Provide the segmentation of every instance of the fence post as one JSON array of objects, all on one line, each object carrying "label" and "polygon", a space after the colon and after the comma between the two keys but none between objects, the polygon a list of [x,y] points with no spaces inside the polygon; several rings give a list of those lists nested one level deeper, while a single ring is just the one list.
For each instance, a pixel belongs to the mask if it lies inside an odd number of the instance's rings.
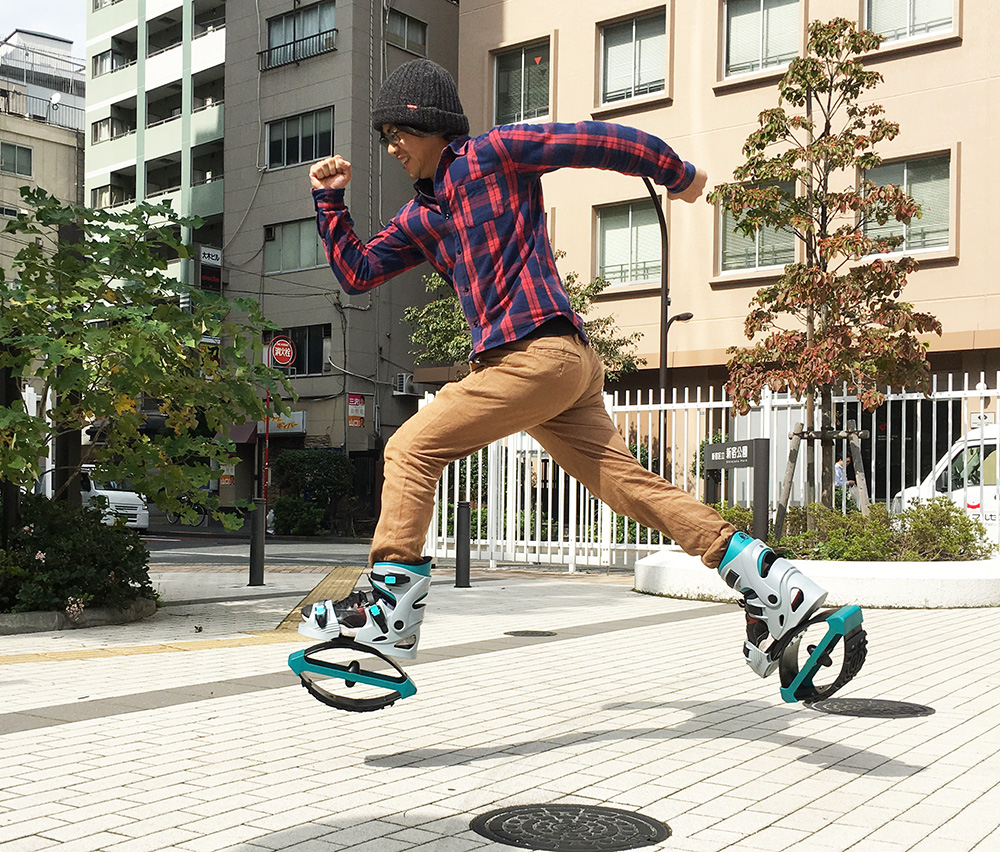
[{"label": "fence post", "polygon": [[253,511],[251,513],[251,532],[250,551],[249,586],[264,586],[264,558],[266,519],[265,514],[265,502],[263,498],[255,498]]},{"label": "fence post", "polygon": [[782,536],[784,523],[791,492],[795,469],[800,445],[803,422],[796,422],[791,437],[789,455],[775,516],[774,533],[774,539],[775,543],[779,542]]},{"label": "fence post", "polygon": [[471,528],[471,509],[469,501],[459,501],[457,505],[456,532],[456,559],[455,588],[470,588],[470,550]]}]

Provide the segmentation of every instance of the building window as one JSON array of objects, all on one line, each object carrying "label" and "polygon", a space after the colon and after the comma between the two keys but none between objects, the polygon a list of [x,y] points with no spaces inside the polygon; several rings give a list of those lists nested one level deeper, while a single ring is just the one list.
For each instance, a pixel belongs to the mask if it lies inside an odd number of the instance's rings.
[{"label": "building window", "polygon": [[136,57],[116,49],[110,49],[97,54],[93,58],[93,78],[136,64]]},{"label": "building window", "polygon": [[102,142],[119,138],[135,131],[134,123],[131,127],[122,119],[115,117],[108,117],[92,123],[92,144],[97,144]]},{"label": "building window", "polygon": [[649,17],[639,18],[603,27],[603,47],[602,102],[610,103],[642,95],[663,91],[665,86],[666,47],[664,14],[660,13]]},{"label": "building window", "polygon": [[325,0],[268,20],[268,48],[259,55],[261,70],[289,64],[314,56],[329,52],[336,49],[335,3]]},{"label": "building window", "polygon": [[317,231],[315,217],[310,219],[274,225],[265,227],[264,260],[265,274],[271,274],[326,266],[327,260]]},{"label": "building window", "polygon": [[[778,267],[794,262],[795,256],[795,237],[792,232],[784,229],[764,228],[759,229],[749,236],[735,229],[738,220],[727,211],[723,211],[721,226],[721,258],[720,267],[722,272],[754,270],[763,268]],[[794,183],[781,181],[778,185],[784,193],[790,196],[794,194]]]},{"label": "building window", "polygon": [[865,172],[865,179],[879,186],[898,185],[920,205],[923,215],[919,218],[913,218],[909,223],[890,221],[884,225],[872,224],[865,229],[866,236],[876,240],[902,236],[904,242],[893,251],[910,251],[948,247],[950,239],[950,154],[884,164]]},{"label": "building window", "polygon": [[268,141],[268,160],[267,167],[271,169],[311,162],[333,154],[333,108],[329,107],[313,112],[303,114],[272,122],[267,125]]},{"label": "building window", "polygon": [[390,10],[388,14],[386,36],[386,40],[390,43],[421,56],[427,56],[427,24],[395,10]]},{"label": "building window", "polygon": [[17,218],[19,212],[18,208],[12,207],[2,204],[0,204],[0,216],[8,218]]},{"label": "building window", "polygon": [[798,0],[726,0],[726,75],[742,74],[786,64],[796,57],[799,48],[800,34],[799,5]]},{"label": "building window", "polygon": [[287,367],[279,369],[287,375],[297,376],[322,374],[330,355],[331,324],[318,324],[288,328],[278,332],[265,333],[264,340],[265,347],[274,337],[285,336],[291,340],[295,348],[295,360]]},{"label": "building window", "polygon": [[32,177],[32,148],[7,142],[1,142],[0,147],[0,171],[27,177]]},{"label": "building window", "polygon": [[498,54],[495,59],[495,124],[510,124],[549,114],[549,44],[548,39]]},{"label": "building window", "polygon": [[643,201],[603,208],[598,211],[599,250],[598,275],[613,284],[631,284],[659,280],[661,267],[661,235],[657,213],[651,201]]},{"label": "building window", "polygon": [[868,28],[885,36],[889,40],[897,40],[937,34],[951,31],[953,26],[953,0],[867,0],[867,24]]},{"label": "building window", "polygon": [[93,188],[91,192],[91,207],[96,208],[107,208],[119,206],[135,200],[134,189],[130,192],[123,186],[109,184],[99,187]]}]

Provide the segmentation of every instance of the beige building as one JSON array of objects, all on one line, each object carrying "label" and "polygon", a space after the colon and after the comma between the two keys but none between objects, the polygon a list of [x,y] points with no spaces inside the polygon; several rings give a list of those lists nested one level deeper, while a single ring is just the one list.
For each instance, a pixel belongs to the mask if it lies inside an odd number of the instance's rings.
[{"label": "beige building", "polygon": [[[22,187],[41,188],[66,204],[83,201],[83,110],[84,78],[82,61],[71,56],[71,42],[55,36],[16,29],[0,42],[0,231],[6,219],[16,217],[25,207],[20,191]],[[14,236],[0,234],[0,266],[9,271],[12,258],[24,243]]]},{"label": "beige building", "polygon": [[[993,261],[990,211],[1000,186],[995,166],[1000,115],[994,106],[1000,101],[1000,10],[987,0],[758,0],[667,0],[666,4],[616,0],[600,3],[467,0],[461,4],[460,90],[475,134],[497,123],[602,120],[632,125],[662,136],[683,157],[708,171],[710,186],[730,180],[760,111],[777,105],[777,85],[790,58],[804,51],[807,22],[844,16],[886,33],[890,38],[868,62],[886,78],[872,97],[903,130],[880,150],[886,162],[876,179],[887,184],[903,182],[924,207],[924,218],[907,229],[906,251],[921,261],[903,297],[942,320],[944,335],[931,339],[932,363],[937,372],[1000,369],[1000,289]],[[626,383],[633,388],[657,387],[660,356],[660,244],[655,212],[642,180],[610,173],[564,169],[543,179],[553,246],[566,252],[561,269],[613,280],[599,308],[615,315],[624,328],[643,332],[640,352],[648,367]],[[773,280],[798,251],[789,237],[737,238],[711,204],[665,204],[670,239],[669,264],[670,315],[693,312],[693,320],[670,324],[668,355],[674,386],[724,381],[727,346],[744,344],[743,321],[755,289]]]}]

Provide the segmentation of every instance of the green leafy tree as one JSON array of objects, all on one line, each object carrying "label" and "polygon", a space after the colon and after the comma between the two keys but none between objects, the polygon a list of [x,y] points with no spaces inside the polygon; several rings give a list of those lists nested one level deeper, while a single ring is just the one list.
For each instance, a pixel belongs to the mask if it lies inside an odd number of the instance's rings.
[{"label": "green leafy tree", "polygon": [[[875,148],[898,135],[899,125],[885,119],[882,106],[861,100],[883,80],[881,74],[866,69],[860,57],[879,48],[883,37],[842,18],[810,24],[807,55],[793,60],[779,85],[779,107],[761,112],[758,129],[749,136],[743,149],[746,161],[734,171],[735,182],[718,185],[708,198],[734,217],[737,231],[752,237],[763,228],[791,232],[802,246],[801,261],[787,265],[778,282],[760,289],[752,300],[744,331],[753,345],[730,348],[728,389],[739,411],[759,401],[764,385],[807,398],[806,432],[815,432],[814,400],[819,399],[825,418],[832,409],[833,388],[846,384],[869,410],[882,403],[886,384],[929,390],[928,345],[919,335],[942,330],[940,322],[899,299],[907,277],[918,265],[911,257],[881,257],[900,248],[903,238],[875,229],[890,221],[907,222],[921,214],[918,205],[898,186],[877,186],[864,175],[883,161]],[[833,442],[824,440],[822,501],[831,506],[833,494]],[[807,442],[807,501],[814,502],[816,489],[812,476],[815,447]],[[803,112],[791,114],[782,104]]]},{"label": "green leafy tree", "polygon": [[[217,498],[204,488],[213,477],[213,462],[222,465],[235,461],[235,445],[220,435],[227,425],[264,418],[263,392],[269,389],[276,398],[289,387],[280,374],[262,364],[260,349],[266,323],[254,301],[228,299],[182,285],[168,274],[168,256],[187,257],[189,252],[178,238],[181,226],[198,227],[201,220],[178,217],[168,205],[139,204],[128,210],[111,211],[64,205],[40,189],[22,188],[21,194],[31,211],[7,223],[4,232],[25,242],[13,260],[13,276],[0,271],[0,368],[22,385],[30,383],[48,403],[36,416],[19,399],[0,410],[0,481],[27,488],[43,474],[39,463],[53,437],[92,428],[100,435],[92,456],[95,480],[126,480],[165,510],[185,510],[179,498],[188,496],[220,516]],[[163,417],[163,429],[147,429],[150,399]],[[60,230],[78,233],[78,240],[53,242],[51,235]],[[222,514],[223,522],[239,524],[234,515]]]},{"label": "green leafy tree", "polygon": [[[471,333],[458,298],[444,278],[436,273],[425,277],[427,291],[435,295],[427,305],[407,308],[403,316],[411,328],[411,340],[417,347],[412,353],[417,364],[432,363],[454,364],[467,360],[471,347]],[[610,285],[606,279],[597,278],[585,283],[574,271],[563,276],[563,282],[569,296],[571,307],[584,318],[585,329],[594,350],[604,364],[608,380],[612,381],[624,374],[637,370],[646,362],[636,356],[635,351],[642,333],[623,334],[612,316],[587,317],[593,306],[594,299]],[[564,257],[565,252],[556,252],[556,259]]]},{"label": "green leafy tree", "polygon": [[290,496],[311,502],[320,509],[320,520],[332,521],[340,499],[351,495],[353,490],[353,465],[348,456],[340,450],[329,448],[313,448],[309,449],[286,449],[273,461],[272,470],[277,486],[288,492]]}]

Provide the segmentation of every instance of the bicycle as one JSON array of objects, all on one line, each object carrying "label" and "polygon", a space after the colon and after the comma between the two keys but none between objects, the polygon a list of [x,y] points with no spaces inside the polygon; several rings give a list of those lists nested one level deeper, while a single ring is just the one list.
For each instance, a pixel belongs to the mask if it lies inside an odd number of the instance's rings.
[{"label": "bicycle", "polygon": [[193,522],[186,521],[179,512],[167,511],[165,514],[166,521],[171,525],[176,525],[182,522],[190,526],[199,527],[207,521],[208,514],[206,508],[196,503],[186,496],[182,496],[179,501],[186,507],[194,511],[196,516]]}]

